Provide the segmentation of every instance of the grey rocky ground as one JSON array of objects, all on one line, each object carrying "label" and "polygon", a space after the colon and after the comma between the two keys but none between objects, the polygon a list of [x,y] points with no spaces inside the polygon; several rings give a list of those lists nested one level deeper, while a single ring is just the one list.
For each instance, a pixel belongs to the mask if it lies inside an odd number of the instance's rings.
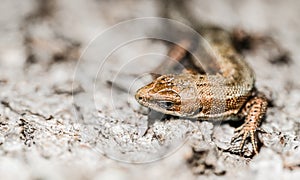
[{"label": "grey rocky ground", "polygon": [[[222,150],[228,148],[234,129],[229,123],[215,123],[172,118],[161,121],[151,121],[147,115],[148,111],[137,104],[134,99],[134,90],[142,84],[137,84],[137,77],[155,67],[166,53],[168,48],[166,44],[158,41],[144,40],[131,42],[117,49],[99,67],[104,52],[93,49],[95,47],[106,47],[114,37],[108,37],[105,41],[89,44],[92,39],[117,23],[139,17],[159,16],[159,9],[157,1],[106,1],[62,0],[58,1],[36,0],[21,1],[13,0],[2,0],[0,7],[0,137],[0,179],[162,179],[217,179],[221,178],[236,179],[300,179],[300,173],[300,83],[299,79],[300,59],[299,47],[300,43],[300,3],[296,1],[264,1],[254,0],[239,1],[235,0],[217,1],[190,1],[188,5],[192,13],[201,20],[229,29],[239,27],[248,32],[271,36],[285,49],[289,51],[291,62],[269,60],[272,48],[264,46],[246,54],[246,59],[256,72],[257,88],[266,93],[273,102],[273,107],[268,108],[267,117],[262,126],[268,133],[258,136],[263,144],[259,154],[251,159],[238,156]],[[135,27],[141,31],[148,29],[146,25]],[[130,36],[130,32],[122,29],[122,36]],[[150,80],[145,76],[142,81]],[[150,56],[154,61],[149,63]]]}]

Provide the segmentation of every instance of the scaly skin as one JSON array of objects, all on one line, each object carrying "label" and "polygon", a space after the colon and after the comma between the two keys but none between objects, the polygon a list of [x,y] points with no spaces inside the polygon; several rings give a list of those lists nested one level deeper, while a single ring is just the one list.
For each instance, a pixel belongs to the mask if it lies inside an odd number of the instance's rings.
[{"label": "scaly skin", "polygon": [[[240,147],[242,153],[246,138],[250,135],[254,153],[258,154],[257,142],[255,134],[267,109],[267,101],[263,94],[258,93],[254,87],[255,80],[253,71],[243,59],[241,55],[237,53],[232,44],[230,34],[220,29],[213,28],[203,29],[201,34],[208,43],[212,51],[215,58],[201,59],[204,61],[197,61],[194,57],[192,60],[195,65],[200,68],[204,68],[208,74],[198,74],[194,72],[187,71],[180,74],[172,74],[162,75],[149,84],[139,89],[136,93],[135,97],[138,102],[142,105],[162,113],[181,117],[194,118],[202,120],[216,121],[225,120],[236,120],[245,119],[244,125],[236,129],[236,133],[232,141],[242,136],[242,141]],[[188,45],[185,40],[182,48],[175,48],[168,53],[174,60],[182,59],[185,54],[182,49],[191,49]],[[201,53],[199,49],[192,53],[201,58]],[[180,53],[174,53],[174,49],[176,51],[180,50]]]}]

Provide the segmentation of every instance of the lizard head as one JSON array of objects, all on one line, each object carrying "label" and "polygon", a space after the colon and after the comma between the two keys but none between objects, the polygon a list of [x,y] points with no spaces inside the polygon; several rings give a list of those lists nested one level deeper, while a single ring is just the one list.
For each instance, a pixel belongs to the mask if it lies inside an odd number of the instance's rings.
[{"label": "lizard head", "polygon": [[194,77],[197,75],[189,74],[181,74],[175,75],[163,75],[154,80],[149,84],[139,89],[136,93],[135,97],[138,103],[144,106],[154,110],[162,113],[176,116],[187,117],[191,117],[199,113],[202,109],[201,101],[199,95],[199,88],[197,88],[201,80],[200,76]]}]

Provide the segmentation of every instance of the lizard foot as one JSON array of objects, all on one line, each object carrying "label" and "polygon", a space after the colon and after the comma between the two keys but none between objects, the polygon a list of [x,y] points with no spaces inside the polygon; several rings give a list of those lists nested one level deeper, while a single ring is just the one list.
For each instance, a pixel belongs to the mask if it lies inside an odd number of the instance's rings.
[{"label": "lizard foot", "polygon": [[261,119],[262,119],[266,111],[267,103],[267,99],[263,96],[257,96],[253,98],[246,104],[246,105],[243,111],[246,116],[245,119],[245,123],[239,127],[235,129],[235,134],[231,141],[232,143],[240,137],[242,137],[241,143],[239,147],[239,151],[243,153],[243,148],[245,144],[247,138],[250,136],[251,143],[253,147],[254,154],[258,154],[257,139],[257,131],[265,132],[264,130],[259,127]]},{"label": "lizard foot", "polygon": [[250,138],[254,153],[257,154],[258,154],[257,140],[256,135],[256,127],[254,127],[247,123],[246,123],[241,126],[235,129],[235,134],[231,141],[231,143],[235,142],[235,140],[240,139],[238,138],[242,137],[241,142],[239,146],[239,151],[240,153],[243,152],[243,148],[246,142],[246,140],[250,135]]}]

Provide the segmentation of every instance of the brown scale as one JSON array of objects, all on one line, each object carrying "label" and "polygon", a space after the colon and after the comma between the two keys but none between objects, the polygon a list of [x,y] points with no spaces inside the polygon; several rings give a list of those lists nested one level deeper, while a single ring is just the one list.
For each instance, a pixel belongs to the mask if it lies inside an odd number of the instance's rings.
[{"label": "brown scale", "polygon": [[235,97],[226,99],[226,107],[225,111],[234,110],[239,110],[241,106],[245,103],[248,98],[247,96],[242,96],[237,98]]}]

